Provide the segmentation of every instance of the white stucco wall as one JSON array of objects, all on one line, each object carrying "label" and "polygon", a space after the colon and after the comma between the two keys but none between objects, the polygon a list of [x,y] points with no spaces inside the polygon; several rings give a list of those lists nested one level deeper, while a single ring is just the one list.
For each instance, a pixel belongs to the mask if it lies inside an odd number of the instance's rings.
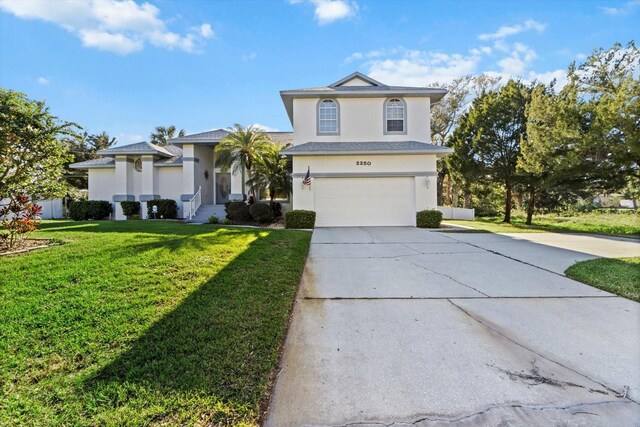
[{"label": "white stucco wall", "polygon": [[88,200],[104,200],[111,203],[114,216],[115,211],[115,204],[113,201],[115,182],[116,173],[115,172],[115,168],[103,168],[99,169],[88,169]]},{"label": "white stucco wall", "polygon": [[337,98],[340,114],[339,121],[340,135],[318,135],[317,130],[317,116],[316,112],[317,104],[320,98],[310,98],[294,99],[293,103],[294,115],[294,145],[300,144],[312,141],[323,142],[332,142],[347,141],[351,142],[366,141],[395,141],[412,140],[422,142],[430,142],[430,99],[426,97],[411,97],[403,98],[406,103],[407,127],[407,134],[384,135],[384,105],[386,98]]},{"label": "white stucco wall", "polygon": [[[411,176],[415,173],[415,189],[416,211],[427,209],[436,209],[437,204],[436,165],[436,155],[374,155],[342,156],[295,156],[293,164],[293,209],[315,210],[314,176],[323,176],[323,174],[338,174],[343,177],[350,177],[383,176],[386,172],[391,176],[399,175]],[[310,166],[312,181],[311,190],[307,185],[303,188],[301,184],[302,179],[300,175],[305,173]],[[357,161],[371,162],[371,165],[364,166],[356,165]],[[428,172],[429,176],[420,175]]]},{"label": "white stucco wall", "polygon": [[158,184],[158,193],[162,199],[171,199],[175,200],[178,206],[178,217],[183,218],[182,205],[180,198],[182,193],[183,185],[182,181],[183,175],[182,167],[170,167],[164,166],[162,167],[156,167],[156,173]]}]

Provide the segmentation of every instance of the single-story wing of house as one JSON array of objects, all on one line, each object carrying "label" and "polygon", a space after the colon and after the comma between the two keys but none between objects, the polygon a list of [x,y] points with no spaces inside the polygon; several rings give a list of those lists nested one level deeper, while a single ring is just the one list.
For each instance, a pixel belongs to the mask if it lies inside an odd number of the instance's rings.
[{"label": "single-story wing of house", "polygon": [[[280,93],[294,132],[267,132],[275,142],[288,145],[281,153],[291,159],[294,194],[281,196],[284,210],[303,209],[316,211],[316,226],[415,226],[417,210],[436,209],[437,174],[436,160],[453,151],[449,148],[433,145],[430,139],[431,106],[439,101],[447,92],[441,88],[388,86],[360,73],[356,72],[328,86],[303,89],[285,90]],[[224,128],[171,139],[166,147],[144,142],[99,151],[101,158],[73,164],[72,168],[89,169],[89,200],[109,200],[113,205],[116,219],[124,219],[120,201],[141,201],[145,214],[148,201],[161,198],[176,200],[181,218],[207,217],[213,213],[224,216],[224,205],[233,195],[242,193],[241,176],[217,168],[215,148],[229,133]]]}]

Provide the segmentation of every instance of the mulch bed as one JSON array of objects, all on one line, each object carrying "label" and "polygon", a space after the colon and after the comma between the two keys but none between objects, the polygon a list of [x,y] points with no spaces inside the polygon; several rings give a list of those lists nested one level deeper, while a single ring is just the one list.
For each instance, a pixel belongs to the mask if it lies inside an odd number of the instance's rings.
[{"label": "mulch bed", "polygon": [[29,238],[17,243],[11,250],[6,246],[0,245],[0,256],[5,256],[18,255],[30,252],[36,250],[58,245],[61,243],[50,239],[43,239]]}]

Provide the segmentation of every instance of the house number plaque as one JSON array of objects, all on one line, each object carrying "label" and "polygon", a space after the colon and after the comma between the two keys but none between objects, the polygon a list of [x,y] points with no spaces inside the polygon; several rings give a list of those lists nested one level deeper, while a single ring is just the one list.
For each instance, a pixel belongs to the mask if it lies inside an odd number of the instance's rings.
[{"label": "house number plaque", "polygon": [[359,166],[371,166],[371,161],[356,161],[356,165]]}]

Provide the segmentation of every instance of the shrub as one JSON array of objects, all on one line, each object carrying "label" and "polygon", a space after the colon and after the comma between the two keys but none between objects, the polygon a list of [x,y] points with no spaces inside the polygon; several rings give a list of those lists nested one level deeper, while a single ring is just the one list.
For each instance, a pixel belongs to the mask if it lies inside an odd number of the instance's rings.
[{"label": "shrub", "polygon": [[307,229],[314,228],[315,224],[316,214],[314,211],[302,210],[293,210],[285,213],[285,228],[302,229]]},{"label": "shrub", "polygon": [[271,206],[266,203],[258,202],[251,205],[249,209],[250,214],[252,219],[260,223],[266,223],[270,222],[273,218],[273,212]]},{"label": "shrub", "polygon": [[439,227],[443,217],[442,212],[435,210],[423,210],[416,213],[416,226],[420,228],[437,228]]},{"label": "shrub", "polygon": [[134,201],[124,201],[122,202],[121,203],[121,207],[124,215],[128,217],[139,217],[140,215],[140,202]]},{"label": "shrub", "polygon": [[232,223],[232,221],[228,218],[224,218],[221,223],[224,225],[231,225]]},{"label": "shrub", "polygon": [[249,207],[246,203],[237,201],[233,202],[230,202],[226,208],[227,212],[227,217],[232,221],[239,221],[237,222],[249,221],[251,218]]},{"label": "shrub", "polygon": [[271,203],[271,206],[274,218],[280,218],[282,215],[282,204],[278,202],[275,202]]},{"label": "shrub", "polygon": [[172,199],[155,199],[147,202],[147,210],[148,218],[154,218],[153,211],[153,206],[157,206],[157,212],[155,218],[160,219],[173,219],[177,218],[178,213],[178,209],[176,201]]},{"label": "shrub", "polygon": [[208,222],[211,224],[217,224],[219,223],[219,219],[216,215],[212,215],[208,218]]},{"label": "shrub", "polygon": [[0,217],[2,217],[2,226],[7,232],[0,235],[0,239],[10,250],[31,232],[38,229],[39,223],[37,220],[42,210],[41,206],[33,204],[29,196],[25,194],[17,194],[11,198],[10,203],[0,209]]},{"label": "shrub", "polygon": [[77,221],[95,219],[93,220],[98,220],[106,218],[111,214],[112,208],[111,203],[107,201],[97,200],[82,200],[70,202],[69,213],[70,218]]}]

